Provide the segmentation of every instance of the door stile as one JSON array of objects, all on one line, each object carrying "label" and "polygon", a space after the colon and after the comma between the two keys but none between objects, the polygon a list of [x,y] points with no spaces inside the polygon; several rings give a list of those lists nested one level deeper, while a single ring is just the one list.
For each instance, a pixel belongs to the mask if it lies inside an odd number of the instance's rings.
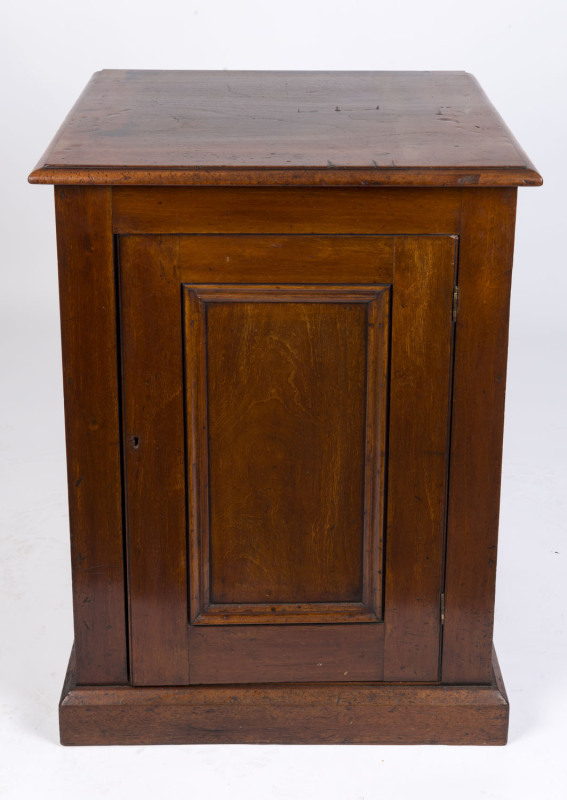
[{"label": "door stile", "polygon": [[455,261],[455,236],[398,237],[395,244],[390,399],[390,408],[385,610],[386,630],[384,680],[410,680],[437,681],[439,673],[440,605],[446,496],[446,477],[448,453],[448,399],[451,377],[452,307]]}]

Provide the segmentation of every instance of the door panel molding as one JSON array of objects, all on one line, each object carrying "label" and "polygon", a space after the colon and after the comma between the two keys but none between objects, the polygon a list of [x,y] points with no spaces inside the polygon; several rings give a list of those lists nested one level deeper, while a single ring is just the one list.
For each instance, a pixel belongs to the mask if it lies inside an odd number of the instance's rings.
[{"label": "door panel molding", "polygon": [[[204,625],[296,623],[378,622],[381,617],[382,584],[381,575],[386,419],[386,392],[388,367],[389,305],[389,286],[329,285],[184,285],[186,355],[188,444],[189,546],[191,570],[190,619],[192,624]],[[361,523],[361,590],[359,598],[318,601],[226,602],[213,600],[210,583],[212,571],[209,497],[211,493],[209,455],[208,397],[210,352],[211,305],[236,304],[326,304],[363,307],[364,321],[365,375],[362,466],[361,483],[363,494],[361,513],[353,524]],[[258,335],[264,334],[269,339],[278,335],[267,314],[259,316]],[[232,538],[232,558],[251,558],[245,547],[234,553],[234,541],[247,535],[228,532]],[[240,520],[250,512],[247,506],[229,517],[233,526],[241,526]],[[338,344],[344,344],[352,334],[348,329],[340,333]],[[254,456],[249,455],[249,468],[254,474]],[[306,340],[295,344],[300,348],[314,344]],[[320,525],[320,520],[305,519],[306,524]],[[264,436],[277,435],[277,431],[267,428]],[[302,401],[308,402],[310,386],[303,387],[307,395]],[[293,366],[299,372],[307,366],[300,363]],[[343,480],[347,477],[343,463],[340,474]],[[216,392],[226,391],[225,384],[216,387]],[[227,476],[226,469],[219,478],[219,484]],[[343,537],[343,531],[337,530],[333,536]],[[329,380],[338,380],[339,376],[328,375]],[[242,330],[234,330],[233,336],[241,335]],[[225,358],[225,353],[217,353],[216,358]],[[324,354],[320,352],[314,355],[321,360]],[[255,340],[249,352],[254,355]],[[326,494],[320,501],[330,502]],[[317,464],[317,468],[323,470],[325,464]],[[337,495],[331,501],[341,503]],[[301,531],[292,531],[295,538]],[[346,385],[336,391],[346,391]]]}]

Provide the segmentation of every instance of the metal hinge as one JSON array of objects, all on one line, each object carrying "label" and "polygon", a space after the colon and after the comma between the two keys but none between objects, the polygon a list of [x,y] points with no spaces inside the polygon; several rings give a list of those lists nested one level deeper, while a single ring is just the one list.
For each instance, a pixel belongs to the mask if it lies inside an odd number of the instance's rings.
[{"label": "metal hinge", "polygon": [[456,322],[457,318],[459,302],[459,298],[460,290],[459,286],[454,286],[453,290],[452,311],[452,323]]},{"label": "metal hinge", "polygon": [[445,621],[445,595],[443,592],[440,597],[440,617],[441,625],[444,625]]}]

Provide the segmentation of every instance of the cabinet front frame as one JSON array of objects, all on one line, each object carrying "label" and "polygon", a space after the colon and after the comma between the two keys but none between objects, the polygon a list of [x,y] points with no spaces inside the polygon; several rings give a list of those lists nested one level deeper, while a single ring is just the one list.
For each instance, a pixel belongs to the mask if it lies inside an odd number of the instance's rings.
[{"label": "cabinet front frame", "polygon": [[[120,369],[116,312],[116,271],[113,259],[113,233],[197,233],[202,232],[448,234],[459,235],[459,283],[461,291],[454,359],[454,380],[446,564],[445,609],[441,678],[444,683],[489,684],[491,679],[493,613],[509,302],[515,214],[516,189],[392,189],[382,188],[314,189],[79,187],[60,186],[55,189],[60,288],[74,605],[76,685],[127,684],[128,654],[125,586],[128,567],[124,553],[123,508],[120,502],[120,445],[121,411],[117,388]],[[97,370],[85,370],[85,357],[104,346],[106,355]]]}]

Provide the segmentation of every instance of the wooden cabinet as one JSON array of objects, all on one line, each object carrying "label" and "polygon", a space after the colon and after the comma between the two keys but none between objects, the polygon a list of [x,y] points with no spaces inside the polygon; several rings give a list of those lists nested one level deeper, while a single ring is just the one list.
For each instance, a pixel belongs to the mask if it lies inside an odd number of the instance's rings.
[{"label": "wooden cabinet", "polygon": [[493,652],[492,630],[509,297],[517,185],[542,182],[470,76],[458,73],[191,73],[103,71],[95,76],[30,180],[56,185],[75,628],[75,644],[59,712],[63,743],[258,742],[388,742],[505,743],[509,708]]}]

